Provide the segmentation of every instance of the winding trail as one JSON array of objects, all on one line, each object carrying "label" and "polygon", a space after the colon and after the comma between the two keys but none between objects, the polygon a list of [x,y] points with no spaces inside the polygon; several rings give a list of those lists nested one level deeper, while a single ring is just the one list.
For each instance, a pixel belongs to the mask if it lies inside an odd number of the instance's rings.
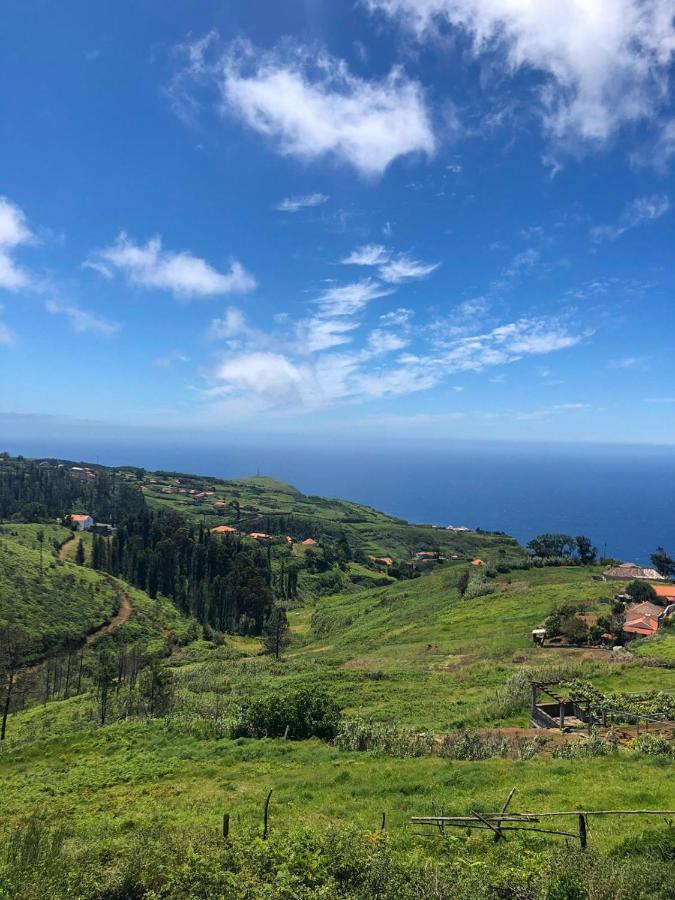
[{"label": "winding trail", "polygon": [[[116,580],[106,573],[102,573],[113,589],[117,597],[118,603],[118,609],[116,613],[109,621],[87,635],[78,645],[77,650],[85,650],[101,638],[111,633],[126,623],[130,618],[134,611],[129,597]],[[16,671],[15,676],[18,679],[38,673],[52,660],[61,654],[54,654],[31,666],[22,668]]]}]

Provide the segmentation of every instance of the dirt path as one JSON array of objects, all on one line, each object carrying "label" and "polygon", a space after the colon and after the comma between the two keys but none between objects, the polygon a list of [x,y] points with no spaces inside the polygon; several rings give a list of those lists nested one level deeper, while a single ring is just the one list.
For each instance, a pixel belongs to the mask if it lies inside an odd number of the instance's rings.
[{"label": "dirt path", "polygon": [[67,554],[68,549],[75,539],[75,534],[74,532],[60,545],[58,552],[58,558],[62,561],[69,561],[69,558]]},{"label": "dirt path", "polygon": [[[106,623],[87,635],[77,649],[84,651],[101,638],[111,633],[127,622],[133,613],[133,607],[129,598],[119,584],[112,576],[105,574],[104,576],[114,590],[119,604],[117,613]],[[43,669],[53,657],[48,657],[32,666],[20,669],[16,673],[17,679],[35,674]]]}]

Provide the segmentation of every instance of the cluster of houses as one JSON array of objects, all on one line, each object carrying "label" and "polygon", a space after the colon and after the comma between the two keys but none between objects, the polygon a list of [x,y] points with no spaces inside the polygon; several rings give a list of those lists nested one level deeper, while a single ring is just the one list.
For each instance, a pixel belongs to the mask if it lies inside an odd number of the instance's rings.
[{"label": "cluster of houses", "polygon": [[646,637],[655,634],[669,615],[675,610],[675,584],[666,584],[664,576],[652,568],[639,566],[631,562],[624,562],[603,572],[603,580],[608,581],[616,580],[643,581],[649,583],[657,598],[666,605],[661,606],[649,601],[633,604],[629,595],[617,593],[616,598],[631,603],[626,608],[624,625],[622,630],[627,634]]},{"label": "cluster of houses", "polygon": [[[603,581],[642,581],[649,584],[660,604],[650,601],[635,603],[632,596],[626,593],[615,593],[614,598],[626,604],[622,629],[624,634],[641,637],[649,637],[656,634],[667,618],[675,612],[675,584],[667,583],[663,575],[653,568],[640,566],[631,562],[625,562],[607,569],[602,575]],[[534,644],[543,645],[546,637],[546,628],[538,627],[531,632]],[[608,633],[601,635],[606,642],[614,640],[614,635]]]},{"label": "cluster of houses", "polygon": [[[292,544],[296,543],[295,539],[290,536],[271,535],[263,532],[253,532],[244,534],[234,527],[225,525],[221,525],[210,529],[211,534],[230,535],[241,534],[257,541],[266,542],[281,539],[285,540],[288,544]],[[302,546],[307,547],[312,547],[317,545],[317,541],[312,538],[308,538],[298,543]]]}]

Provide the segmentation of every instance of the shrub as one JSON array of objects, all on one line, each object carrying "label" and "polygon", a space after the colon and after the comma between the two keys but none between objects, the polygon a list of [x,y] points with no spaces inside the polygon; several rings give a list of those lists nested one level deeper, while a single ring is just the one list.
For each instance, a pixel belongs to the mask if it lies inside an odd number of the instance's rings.
[{"label": "shrub", "polygon": [[675,745],[662,736],[656,735],[645,734],[636,738],[630,742],[630,749],[643,753],[651,755],[675,755]]},{"label": "shrub", "polygon": [[465,729],[443,736],[439,750],[439,755],[449,759],[464,760],[483,760],[498,757],[506,757],[511,749],[508,741],[497,733],[484,735],[466,730]]},{"label": "shrub", "polygon": [[603,740],[598,736],[594,734],[587,738],[574,742],[565,742],[556,747],[553,753],[553,757],[559,759],[576,759],[597,757],[607,755],[614,750],[614,745]]},{"label": "shrub", "polygon": [[252,701],[240,708],[238,720],[233,730],[233,737],[246,736],[258,738],[265,737],[280,737],[285,735],[294,740],[301,740],[313,737],[330,740],[335,737],[340,720],[340,708],[326,693],[306,688],[268,696]]},{"label": "shrub", "polygon": [[358,718],[341,721],[335,739],[335,744],[340,750],[361,752],[370,751],[405,758],[426,756],[432,753],[434,741],[433,735],[402,729],[394,723],[377,723]]},{"label": "shrub", "polygon": [[646,582],[634,580],[627,585],[624,592],[629,595],[637,603],[648,601],[653,602],[658,598],[656,592],[652,586]]}]

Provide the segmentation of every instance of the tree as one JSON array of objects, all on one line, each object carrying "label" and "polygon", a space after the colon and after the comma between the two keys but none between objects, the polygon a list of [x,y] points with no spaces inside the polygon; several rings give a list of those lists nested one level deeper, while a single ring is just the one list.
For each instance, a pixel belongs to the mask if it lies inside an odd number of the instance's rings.
[{"label": "tree", "polygon": [[663,547],[657,547],[655,551],[650,558],[653,565],[656,569],[664,578],[671,579],[675,579],[675,560],[669,556]]},{"label": "tree", "polygon": [[580,645],[586,643],[589,638],[589,629],[585,621],[576,614],[561,617],[560,621],[559,632],[571,645]]},{"label": "tree", "polygon": [[141,698],[145,701],[149,716],[165,715],[169,712],[173,698],[173,681],[171,673],[158,659],[154,659],[141,673],[139,679],[139,691]]},{"label": "tree", "polygon": [[43,568],[43,547],[45,539],[45,534],[43,529],[39,529],[36,536],[39,546],[40,570],[42,574]]},{"label": "tree", "polygon": [[464,596],[467,590],[470,580],[470,573],[468,569],[465,569],[460,575],[458,580],[457,587],[460,596]]},{"label": "tree", "polygon": [[643,581],[634,580],[628,584],[625,590],[626,594],[630,595],[635,602],[639,603],[647,601],[654,602],[657,600],[657,594],[653,587],[649,584]]},{"label": "tree", "polygon": [[577,556],[582,565],[592,565],[595,563],[597,556],[597,549],[593,547],[591,539],[584,535],[580,535],[575,538]]},{"label": "tree", "polygon": [[97,654],[92,672],[93,681],[97,689],[97,696],[100,725],[105,725],[109,708],[109,701],[110,691],[117,673],[117,661],[114,653],[110,648],[106,648]]},{"label": "tree", "polygon": [[81,537],[78,542],[76,550],[75,559],[76,563],[81,566],[84,565],[85,559],[85,551],[83,541]]},{"label": "tree", "polygon": [[577,547],[575,539],[568,535],[556,533],[545,533],[534,538],[528,542],[527,547],[531,554],[537,558],[556,557],[568,557],[572,555]]},{"label": "tree", "polygon": [[2,704],[2,720],[0,728],[0,741],[4,741],[6,734],[7,721],[11,706],[12,696],[17,673],[24,663],[30,646],[30,640],[25,633],[10,625],[0,627],[0,674],[4,676],[4,696]]},{"label": "tree", "polygon": [[263,631],[263,645],[267,653],[274,655],[276,659],[280,659],[281,651],[290,644],[289,627],[286,611],[284,607],[275,605],[267,618]]}]

